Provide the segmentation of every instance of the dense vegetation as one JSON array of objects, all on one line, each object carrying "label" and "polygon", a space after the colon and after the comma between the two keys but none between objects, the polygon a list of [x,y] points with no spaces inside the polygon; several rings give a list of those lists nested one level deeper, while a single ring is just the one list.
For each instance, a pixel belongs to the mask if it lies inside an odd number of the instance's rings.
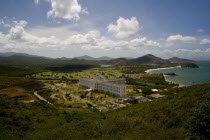
[{"label": "dense vegetation", "polygon": [[199,68],[199,66],[193,63],[180,63],[181,67],[184,68]]},{"label": "dense vegetation", "polygon": [[70,81],[78,81],[80,77],[81,78],[90,78],[92,79],[98,76],[99,76],[105,79],[114,79],[118,78],[122,76],[122,73],[114,69],[108,68],[107,69],[95,68],[96,69],[87,70],[80,72],[73,72],[71,71],[67,73],[63,72],[45,72],[29,75],[26,77],[28,78],[40,80],[60,80],[69,82]]},{"label": "dense vegetation", "polygon": [[133,105],[129,107],[116,110],[105,113],[101,113],[93,110],[88,112],[87,111],[77,112],[60,111],[53,106],[48,105],[44,103],[34,104],[25,104],[18,102],[12,98],[1,96],[0,101],[0,139],[208,139],[210,134],[210,123],[209,119],[210,113],[210,84],[200,85],[175,89],[170,90],[171,94],[163,98],[149,102]]},{"label": "dense vegetation", "polygon": [[187,59],[180,58],[176,57],[171,57],[173,58],[167,59],[172,63],[194,63],[195,61]]},{"label": "dense vegetation", "polygon": [[18,77],[10,77],[0,76],[0,89],[6,88],[10,87],[19,86],[28,90],[33,90],[31,89],[36,90],[34,89],[39,88],[43,87],[43,84],[40,82],[32,80],[26,78]]},{"label": "dense vegetation", "polygon": [[146,66],[137,67],[123,68],[119,69],[123,72],[121,73],[130,74],[135,74],[144,73],[146,70],[154,68],[155,67],[149,66],[148,66],[144,65]]},{"label": "dense vegetation", "polygon": [[46,68],[50,70],[52,71],[63,72],[75,72],[85,70],[96,67],[96,65],[85,65],[73,64],[71,65],[58,66],[50,67]]},{"label": "dense vegetation", "polygon": [[42,68],[30,68],[26,67],[24,68],[18,67],[14,67],[10,66],[0,65],[0,76],[4,76],[17,77],[23,77],[30,74],[34,74],[35,73],[44,71],[44,69]]}]

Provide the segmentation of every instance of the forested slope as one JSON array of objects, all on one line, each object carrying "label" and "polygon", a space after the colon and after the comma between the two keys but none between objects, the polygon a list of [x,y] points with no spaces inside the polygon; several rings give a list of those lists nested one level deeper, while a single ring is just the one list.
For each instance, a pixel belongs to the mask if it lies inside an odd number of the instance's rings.
[{"label": "forested slope", "polygon": [[210,118],[210,84],[200,85],[190,87],[180,88],[169,91],[174,94],[153,101],[135,105],[128,107],[104,113],[101,113],[94,110],[77,112],[73,111],[68,112],[60,110],[54,106],[46,105],[45,103],[27,104],[20,103],[9,97],[1,96],[0,100],[0,139],[57,139],[205,139],[209,138]]}]

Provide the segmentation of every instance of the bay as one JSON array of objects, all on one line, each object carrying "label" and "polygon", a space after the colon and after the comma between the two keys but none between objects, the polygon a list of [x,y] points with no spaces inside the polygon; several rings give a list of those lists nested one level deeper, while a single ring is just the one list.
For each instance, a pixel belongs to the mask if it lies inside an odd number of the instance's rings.
[{"label": "bay", "polygon": [[200,67],[198,68],[179,68],[165,69],[150,71],[150,73],[168,73],[173,72],[177,74],[177,76],[166,76],[166,80],[168,80],[174,83],[186,86],[196,85],[199,84],[210,83],[210,61],[199,61],[195,63]]}]

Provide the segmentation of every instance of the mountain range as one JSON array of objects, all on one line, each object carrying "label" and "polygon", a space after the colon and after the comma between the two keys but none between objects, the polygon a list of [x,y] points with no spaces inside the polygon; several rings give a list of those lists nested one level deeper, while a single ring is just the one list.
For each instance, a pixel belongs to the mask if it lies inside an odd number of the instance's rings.
[{"label": "mountain range", "polygon": [[35,66],[42,65],[47,65],[75,63],[96,64],[104,64],[121,65],[125,65],[152,64],[160,64],[179,63],[192,63],[196,61],[181,58],[175,57],[173,57],[169,59],[163,59],[159,57],[157,57],[151,54],[145,55],[134,59],[130,58],[129,59],[125,58],[112,58],[105,56],[97,58],[92,57],[87,55],[82,56],[73,58],[68,58],[64,57],[60,58],[55,58],[57,59],[52,58],[39,56],[26,54],[24,53],[19,53],[10,52],[6,53],[0,53],[0,64],[4,64],[21,65],[27,65],[25,66],[31,65]]},{"label": "mountain range", "polygon": [[110,60],[114,59],[106,56],[104,56],[97,58],[95,58],[87,55],[83,55],[85,56],[75,57],[75,59],[84,60],[98,60],[96,61],[105,60]]}]

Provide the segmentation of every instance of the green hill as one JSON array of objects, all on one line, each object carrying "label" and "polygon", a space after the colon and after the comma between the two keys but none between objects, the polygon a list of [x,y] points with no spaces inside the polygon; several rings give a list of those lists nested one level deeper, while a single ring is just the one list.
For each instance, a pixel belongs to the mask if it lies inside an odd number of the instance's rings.
[{"label": "green hill", "polygon": [[210,84],[205,85],[200,85],[175,89],[168,91],[171,95],[149,102],[133,105],[132,106],[104,113],[98,112],[94,110],[86,111],[78,111],[68,112],[60,110],[52,106],[45,104],[25,104],[17,102],[13,99],[8,97],[0,97],[0,139],[79,139],[101,139],[99,140],[113,139],[117,140],[124,139],[142,139],[146,140],[161,139],[168,139],[172,140],[183,139],[208,139],[210,135]]},{"label": "green hill", "polygon": [[107,61],[107,64],[110,64],[120,66],[125,66],[138,65],[138,64],[130,60],[128,60],[125,58],[116,58],[118,59],[114,59]]},{"label": "green hill", "polygon": [[20,67],[16,67],[10,66],[0,65],[0,76],[5,76],[20,77],[25,76],[29,74],[31,74],[43,71],[44,70],[40,68],[36,68]]},{"label": "green hill", "polygon": [[199,68],[199,66],[193,63],[188,63],[190,62],[186,63],[180,63],[181,67],[184,68]]},{"label": "green hill", "polygon": [[170,61],[172,63],[194,63],[195,61],[187,59],[180,58],[176,57],[173,57],[167,60]]},{"label": "green hill", "polygon": [[132,61],[137,63],[140,64],[166,64],[171,63],[167,60],[165,60],[161,58],[155,56],[151,54],[149,54],[144,56],[143,56],[132,60]]}]

